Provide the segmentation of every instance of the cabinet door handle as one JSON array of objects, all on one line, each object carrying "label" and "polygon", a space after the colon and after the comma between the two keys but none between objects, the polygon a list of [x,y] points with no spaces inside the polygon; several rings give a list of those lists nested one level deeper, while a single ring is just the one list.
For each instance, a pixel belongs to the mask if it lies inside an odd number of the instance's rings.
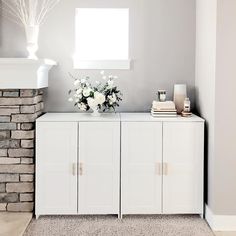
[{"label": "cabinet door handle", "polygon": [[163,163],[163,175],[166,175],[167,177],[168,173],[168,163]]},{"label": "cabinet door handle", "polygon": [[73,163],[72,168],[72,172],[73,176],[76,176],[77,174],[77,163]]},{"label": "cabinet door handle", "polygon": [[162,175],[162,164],[158,162],[155,164],[155,174],[158,175]]},{"label": "cabinet door handle", "polygon": [[83,163],[79,163],[79,175],[82,176],[83,174]]},{"label": "cabinet door handle", "polygon": [[163,174],[163,168],[162,163],[159,163],[159,172],[162,177]]}]

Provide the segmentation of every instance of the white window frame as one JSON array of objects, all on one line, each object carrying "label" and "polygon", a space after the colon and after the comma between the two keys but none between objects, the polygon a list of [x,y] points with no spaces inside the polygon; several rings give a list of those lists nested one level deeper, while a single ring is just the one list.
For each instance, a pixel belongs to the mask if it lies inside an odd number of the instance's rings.
[{"label": "white window frame", "polygon": [[[75,37],[76,43],[75,47],[76,49],[74,57],[74,68],[77,69],[96,69],[100,70],[113,69],[125,70],[129,70],[131,66],[131,61],[129,58],[122,60],[84,60],[78,57],[79,53],[77,49],[77,43],[78,38],[77,33],[78,32],[77,23],[78,11],[82,8],[77,8],[76,11],[76,20],[75,25],[76,29],[75,30],[76,32]],[[128,58],[129,56],[129,32],[128,34]],[[125,8],[121,8],[123,9],[127,9],[128,11],[128,18],[129,16],[129,9]],[[129,17],[128,19],[128,31],[129,29]],[[115,9],[113,8],[104,8],[107,9]],[[96,9],[100,9],[102,8],[98,8]]]}]

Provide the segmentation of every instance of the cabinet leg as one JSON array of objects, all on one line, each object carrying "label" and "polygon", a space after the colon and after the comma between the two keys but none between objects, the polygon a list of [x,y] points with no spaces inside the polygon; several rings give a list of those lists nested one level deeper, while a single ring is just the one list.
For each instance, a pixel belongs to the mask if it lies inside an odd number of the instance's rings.
[{"label": "cabinet leg", "polygon": [[38,220],[40,216],[41,215],[35,215],[36,220]]},{"label": "cabinet leg", "polygon": [[123,215],[121,214],[122,213],[118,214],[118,219],[121,220],[123,219]]},{"label": "cabinet leg", "polygon": [[201,219],[204,219],[204,214],[200,214]]}]

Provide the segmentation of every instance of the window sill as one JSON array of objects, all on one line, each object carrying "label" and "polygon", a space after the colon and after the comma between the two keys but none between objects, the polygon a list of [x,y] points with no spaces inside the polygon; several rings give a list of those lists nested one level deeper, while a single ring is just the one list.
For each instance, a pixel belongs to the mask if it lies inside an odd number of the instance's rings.
[{"label": "window sill", "polygon": [[87,60],[89,61],[83,60],[74,60],[74,68],[77,69],[87,69],[110,70],[130,70],[131,60]]}]

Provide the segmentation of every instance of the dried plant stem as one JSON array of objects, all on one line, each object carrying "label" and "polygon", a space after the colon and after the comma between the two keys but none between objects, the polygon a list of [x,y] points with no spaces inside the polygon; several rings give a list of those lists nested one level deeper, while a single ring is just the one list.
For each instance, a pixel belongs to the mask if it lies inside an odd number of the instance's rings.
[{"label": "dried plant stem", "polygon": [[24,24],[22,25],[27,26],[32,25],[30,26],[41,25],[44,21],[45,19],[47,14],[57,5],[60,0],[2,0],[2,4],[1,7],[3,10],[4,16],[5,16],[10,19],[15,23],[20,24]]}]

